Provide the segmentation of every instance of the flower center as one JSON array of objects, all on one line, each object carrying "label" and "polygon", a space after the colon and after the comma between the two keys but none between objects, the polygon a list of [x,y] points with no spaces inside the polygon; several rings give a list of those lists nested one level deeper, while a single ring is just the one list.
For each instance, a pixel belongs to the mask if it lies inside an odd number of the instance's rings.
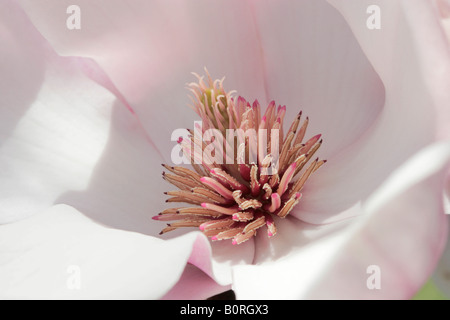
[{"label": "flower center", "polygon": [[301,111],[291,124],[288,131],[284,134],[283,125],[286,109],[285,105],[276,107],[275,101],[270,103],[262,117],[260,105],[256,100],[252,105],[241,97],[235,98],[232,92],[226,92],[223,88],[223,79],[213,81],[207,72],[208,79],[206,84],[203,78],[197,75],[198,82],[189,85],[192,94],[193,108],[202,119],[202,126],[197,126],[194,131],[189,130],[188,139],[179,138],[178,142],[193,170],[184,167],[163,165],[169,172],[163,172],[163,178],[179,189],[164,193],[171,196],[166,202],[187,203],[189,206],[166,209],[152,219],[162,221],[172,221],[162,230],[160,234],[184,227],[197,227],[213,241],[231,239],[233,244],[240,244],[255,236],[258,229],[266,227],[268,238],[278,233],[272,216],[284,218],[288,215],[301,199],[301,190],[310,176],[324,164],[327,160],[311,159],[322,144],[321,135],[316,135],[304,142],[309,119],[307,117],[301,124]]}]

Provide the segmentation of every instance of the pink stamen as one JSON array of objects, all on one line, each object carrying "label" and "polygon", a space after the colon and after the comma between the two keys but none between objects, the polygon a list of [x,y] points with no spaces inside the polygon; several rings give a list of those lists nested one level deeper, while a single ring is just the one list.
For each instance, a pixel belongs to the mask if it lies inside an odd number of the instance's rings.
[{"label": "pink stamen", "polygon": [[313,145],[317,143],[321,137],[321,134],[318,134],[311,138],[306,142],[304,147],[302,148],[304,153],[306,153],[311,149]]},{"label": "pink stamen", "polygon": [[276,211],[281,205],[281,198],[279,194],[277,193],[273,193],[271,196],[271,202],[270,204],[266,204],[264,208],[265,209],[272,213]]},{"label": "pink stamen", "polygon": [[229,185],[232,189],[236,190],[240,190],[246,194],[249,190],[246,186],[238,182],[236,179],[229,175],[227,173],[220,169],[215,168],[210,170],[210,173],[215,177],[224,185]]},{"label": "pink stamen", "polygon": [[238,206],[234,206],[229,208],[209,203],[201,203],[201,206],[208,209],[224,214],[228,215],[232,215],[240,210]]},{"label": "pink stamen", "polygon": [[227,188],[220,183],[216,180],[209,177],[203,177],[199,180],[206,185],[210,186],[212,188],[225,198],[230,200],[234,200],[233,199],[232,191]]},{"label": "pink stamen", "polygon": [[281,120],[279,121],[282,122],[286,113],[286,106],[282,106],[281,108],[281,105],[278,109],[278,111],[277,118]]},{"label": "pink stamen", "polygon": [[277,190],[277,194],[281,196],[287,190],[288,186],[295,172],[296,166],[296,162],[293,162],[288,168],[283,175],[283,176],[279,184],[279,186]]},{"label": "pink stamen", "polygon": [[250,180],[250,175],[251,169],[249,165],[245,164],[240,164],[238,165],[241,177],[246,180]]}]

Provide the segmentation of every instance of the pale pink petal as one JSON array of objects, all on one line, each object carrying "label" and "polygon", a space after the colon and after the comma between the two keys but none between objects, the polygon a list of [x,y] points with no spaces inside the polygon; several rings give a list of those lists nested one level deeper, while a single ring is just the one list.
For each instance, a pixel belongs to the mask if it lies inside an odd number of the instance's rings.
[{"label": "pale pink petal", "polygon": [[[59,57],[50,50],[44,40],[30,28],[25,16],[14,5],[10,5],[8,16],[15,18],[1,20],[11,35],[8,39],[13,43],[24,35],[30,35],[30,41],[24,41],[17,52],[33,52],[37,57],[42,56],[42,68],[40,77],[27,77],[24,70],[21,78],[11,84],[12,93],[0,109],[4,126],[0,129],[4,138],[0,147],[0,162],[4,169],[1,174],[1,223],[11,222],[41,211],[56,203],[69,204],[101,224],[119,229],[138,232],[167,239],[179,236],[182,230],[163,236],[157,235],[165,225],[150,218],[169,206],[164,203],[163,191],[170,190],[171,186],[160,177],[163,170],[160,164],[164,161],[142,129],[142,124],[129,107],[126,101],[104,73],[91,61],[80,59]],[[230,266],[241,263],[251,263],[253,256],[253,240],[238,248],[231,245],[213,246],[214,257],[211,261],[211,245],[204,239],[203,251],[195,249],[191,256],[192,261],[223,285],[229,285],[231,281]],[[11,65],[2,79],[6,84],[8,76],[18,74],[29,57],[24,57],[23,61]],[[17,105],[23,97],[21,91],[32,94],[21,109],[8,107]],[[15,53],[10,51],[16,47],[11,45],[11,50],[2,52],[13,61]],[[28,89],[23,78],[36,86],[36,93]],[[233,260],[225,257],[233,251]],[[94,82],[101,83],[109,92]],[[16,120],[15,126],[8,126]]]},{"label": "pale pink petal", "polygon": [[[297,236],[286,236],[284,241],[271,242],[272,251],[256,248],[255,266],[238,266],[234,268],[234,288],[238,299],[303,299],[307,298],[336,299],[410,299],[432,272],[442,252],[447,233],[446,217],[443,213],[440,192],[444,174],[450,161],[450,146],[447,142],[430,146],[421,151],[392,174],[374,194],[363,204],[362,215],[340,230],[338,224],[334,224],[336,232],[331,229],[333,225],[317,227],[316,232],[307,226],[304,232],[300,230]],[[381,289],[370,289],[372,271],[371,266],[378,267],[381,272]],[[313,242],[307,243],[310,238],[315,238]]]},{"label": "pale pink petal", "polygon": [[[385,103],[379,116],[369,130],[349,148],[330,158],[327,164],[306,186],[302,203],[294,215],[309,222],[329,222],[336,218],[336,213],[346,211],[353,207],[358,200],[365,199],[383,181],[392,169],[398,166],[408,157],[435,139],[449,137],[448,124],[450,120],[450,92],[447,85],[450,81],[450,60],[447,44],[439,29],[437,18],[431,4],[425,1],[330,1],[342,14],[374,69],[380,77],[385,89]],[[377,4],[382,11],[381,30],[371,30],[367,28],[366,21],[370,16],[366,11],[371,4]],[[324,139],[326,148],[327,135]]]},{"label": "pale pink petal", "polygon": [[[156,223],[149,227],[144,223],[149,204],[157,203],[158,197],[153,180],[156,174],[153,144],[167,158],[170,153],[170,133],[173,128],[190,126],[194,117],[189,118],[179,112],[186,101],[184,83],[189,81],[188,71],[199,70],[205,64],[215,76],[231,76],[230,86],[251,97],[271,98],[271,75],[274,88],[284,87],[273,60],[266,58],[272,43],[255,32],[264,19],[264,11],[242,2],[236,3],[233,10],[216,3],[197,2],[198,7],[180,3],[178,7],[155,2],[148,4],[140,3],[142,10],[128,10],[119,2],[98,7],[98,12],[86,10],[96,19],[87,19],[81,30],[70,31],[63,28],[67,15],[56,14],[65,10],[69,2],[43,9],[24,1],[26,10],[40,30],[61,53],[94,58],[105,71],[127,103],[116,108],[111,128],[130,128],[133,124],[140,137],[137,141],[132,133],[124,134],[119,130],[113,132],[109,145],[86,192],[70,193],[62,198],[65,202],[85,206],[89,215],[106,224],[149,233],[154,232]],[[311,222],[327,222],[337,213],[345,211],[351,216],[359,211],[358,201],[367,197],[386,177],[389,172],[417,150],[435,138],[433,114],[428,114],[425,107],[436,103],[436,95],[429,97],[428,87],[412,80],[420,79],[422,68],[404,69],[417,62],[412,58],[396,61],[401,75],[411,80],[385,76],[370,59],[374,70],[364,58],[344,21],[332,8],[327,8],[321,19],[325,20],[331,17],[331,26],[338,26],[343,35],[332,48],[341,49],[337,57],[347,56],[359,63],[355,73],[340,73],[335,64],[330,63],[330,79],[344,84],[346,96],[330,84],[331,88],[323,97],[334,96],[342,106],[347,102],[354,108],[355,123],[351,123],[348,116],[335,127],[331,121],[339,117],[325,117],[310,129],[325,127],[333,146],[323,154],[333,156],[325,168],[318,172],[305,191],[305,196],[297,216]],[[191,260],[220,283],[229,282],[229,266],[253,260],[246,248],[230,264],[226,258],[232,248],[223,247],[223,254],[215,259],[227,267],[224,272],[218,271],[208,259],[211,254],[205,241],[200,253],[191,255]],[[310,61],[321,71],[324,43],[317,43],[318,58]],[[368,94],[370,109],[355,108],[362,103],[364,94]],[[325,8],[324,2],[305,2],[308,8]],[[324,101],[319,100],[310,111],[314,115],[330,109],[315,107]],[[131,117],[122,122],[123,115],[128,115],[130,110],[135,111],[141,122]],[[234,41],[214,41],[214,47],[207,46],[211,41],[228,37]],[[306,57],[314,58],[314,50],[304,50]],[[415,47],[407,42],[403,54]],[[321,92],[312,91],[308,103]],[[151,183],[149,196],[142,186]],[[141,123],[147,132],[147,136],[140,132]],[[162,205],[152,206],[152,210],[161,210]],[[245,23],[226,24],[227,21],[241,21]],[[302,211],[311,213],[310,217],[302,216]],[[354,94],[348,87],[355,83]],[[220,15],[211,15],[211,11],[220,11]],[[368,132],[363,132],[370,124],[374,124]],[[114,21],[113,25],[105,23],[105,19]],[[286,76],[286,83],[290,83],[292,76]],[[89,5],[81,4],[84,13]],[[141,187],[136,195],[135,183]],[[387,47],[394,44],[391,36]],[[224,52],[232,52],[222,60]],[[129,184],[123,187],[124,176]],[[233,16],[236,7],[239,17]],[[305,73],[305,77],[312,77],[312,73]],[[243,19],[253,15],[254,20]],[[387,102],[381,111],[383,99]],[[382,82],[377,77],[375,71],[380,75]],[[182,24],[185,28],[174,28]],[[147,40],[141,42],[143,34]],[[383,84],[387,88],[384,96]],[[245,46],[250,38],[251,45]],[[408,114],[407,118],[398,116]],[[375,92],[368,90],[375,87]]]},{"label": "pale pink petal", "polygon": [[231,284],[233,280],[231,271],[234,266],[241,265],[252,264],[255,252],[255,239],[251,239],[240,245],[234,245],[229,241],[210,242],[203,237],[199,237],[194,244],[191,255],[188,262],[196,266],[219,284],[223,286]]},{"label": "pale pink petal", "polygon": [[0,80],[5,93],[0,103],[0,162],[2,169],[0,183],[1,196],[0,222],[4,223],[13,221],[43,210],[56,203],[66,203],[74,206],[90,217],[109,226],[156,235],[163,226],[149,218],[164,208],[161,190],[168,188],[162,179],[154,179],[161,174],[161,158],[143,131],[137,118],[117,97],[90,79],[96,71],[93,64],[88,77],[86,70],[86,61],[70,58],[62,58],[56,55],[41,36],[33,28],[21,10],[12,2],[2,2],[0,36],[7,45],[2,47],[0,54],[6,62],[0,75]]},{"label": "pale pink petal", "polygon": [[450,44],[450,1],[448,0],[434,0],[435,4],[436,4],[437,10],[441,19],[441,24],[449,42]]},{"label": "pale pink petal", "polygon": [[163,297],[175,284],[181,275],[198,234],[191,233],[176,239],[166,241],[136,233],[112,229],[96,224],[73,208],[65,205],[58,205],[28,219],[0,227],[1,236],[0,245],[0,294],[1,299],[157,299]]},{"label": "pale pink petal", "polygon": [[[388,172],[434,137],[433,114],[426,114],[425,107],[430,104],[427,87],[422,86],[420,72],[416,67],[424,64],[408,53],[416,47],[406,35],[414,29],[401,16],[389,20],[405,24],[400,35],[402,42],[393,37],[379,37],[386,42],[376,49],[400,46],[399,54],[392,61],[398,70],[409,68],[396,78],[380,77],[379,66],[366,57],[367,51],[340,14],[323,1],[258,2],[202,2],[136,2],[128,7],[122,1],[110,2],[106,5],[93,8],[87,3],[81,1],[80,9],[87,14],[80,31],[62,28],[68,15],[60,15],[70,2],[59,2],[50,8],[44,8],[31,1],[22,1],[24,8],[39,29],[62,54],[92,57],[102,66],[140,118],[152,142],[166,158],[172,145],[168,142],[172,128],[190,126],[194,117],[192,112],[175,117],[186,100],[185,91],[180,89],[188,79],[188,71],[201,69],[201,65],[209,66],[214,76],[227,75],[230,87],[249,97],[256,97],[266,100],[273,98],[289,106],[288,110],[303,109],[312,116],[311,130],[318,130],[326,135],[322,155],[334,155],[306,189],[302,207],[294,215],[313,223],[332,221],[338,212],[347,211],[379,185]],[[381,156],[373,156],[374,150],[385,153]],[[385,86],[388,94],[384,108]],[[359,179],[352,176],[353,172],[359,172]],[[232,41],[210,41],[218,38]],[[381,35],[389,30],[376,30]],[[312,118],[319,118],[315,125]],[[365,21],[357,26],[365,27]],[[222,12],[218,17],[214,12]],[[419,122],[422,130],[417,130]],[[369,167],[378,170],[365,170]]]},{"label": "pale pink petal", "polygon": [[308,135],[323,134],[324,144],[320,151],[321,156],[328,158],[342,151],[360,138],[374,122],[382,110],[385,98],[383,84],[361,49],[347,24],[340,14],[324,0],[291,1],[287,0],[281,1],[251,1],[265,64],[264,67],[268,97],[287,107],[286,119],[292,119],[302,109],[304,116],[309,116],[310,120]]},{"label": "pale pink petal", "polygon": [[[180,279],[177,283],[164,297],[164,299],[204,299],[229,289],[233,282],[232,274],[232,270],[235,266],[252,264],[255,252],[255,239],[252,239],[240,245],[234,245],[229,241],[224,241],[212,242],[203,236],[198,236],[191,245],[190,254],[186,267]],[[182,235],[182,231],[177,230],[172,232],[171,238]]]},{"label": "pale pink petal", "polygon": [[0,222],[4,223],[25,217],[43,209],[54,203],[62,194],[70,190],[83,190],[88,186],[93,170],[99,159],[108,139],[110,119],[116,98],[109,92],[86,78],[69,59],[58,58],[34,29],[20,9],[12,1],[1,2],[0,18],[0,36],[3,44],[0,53],[3,62],[0,77],[0,84],[3,90],[0,102],[0,166],[2,166],[0,184]]},{"label": "pale pink petal", "polygon": [[[342,1],[328,0],[345,18],[367,57],[382,80],[387,90],[387,94],[403,101],[407,95],[421,100],[411,104],[408,116],[416,105],[427,102],[430,114],[434,114],[439,110],[439,116],[435,121],[435,130],[434,135],[438,138],[446,138],[450,137],[448,126],[450,119],[450,110],[447,105],[450,100],[450,93],[446,84],[450,79],[450,56],[449,45],[445,36],[440,27],[439,16],[434,7],[432,1],[422,0],[401,0],[393,2],[386,0],[369,1],[365,0],[356,2],[347,0]],[[375,4],[380,8],[381,16],[381,30],[370,30],[365,24],[370,14],[360,14],[366,12],[368,7]],[[420,124],[425,125],[423,120]],[[414,91],[417,87],[418,91]]]},{"label": "pale pink petal", "polygon": [[162,299],[167,300],[203,300],[211,297],[215,295],[231,289],[231,285],[225,286],[220,286],[212,279],[202,271],[191,264],[187,264],[180,279],[177,283]]},{"label": "pale pink petal", "polygon": [[251,8],[246,1],[207,1],[203,0],[185,1],[137,1],[109,0],[98,3],[94,6],[91,1],[85,0],[76,2],[81,10],[81,30],[71,30],[66,27],[66,20],[70,15],[65,11],[73,2],[54,0],[43,7],[34,1],[23,0],[21,4],[37,28],[50,42],[59,54],[70,56],[79,56],[92,58],[102,67],[139,117],[150,138],[167,160],[174,144],[171,140],[171,134],[174,129],[192,127],[196,114],[186,106],[191,102],[187,97],[186,83],[196,80],[190,72],[202,73],[205,65],[214,77],[219,78],[226,76],[226,86],[229,90],[238,89],[241,95],[265,100],[263,64],[255,28],[251,15]]}]

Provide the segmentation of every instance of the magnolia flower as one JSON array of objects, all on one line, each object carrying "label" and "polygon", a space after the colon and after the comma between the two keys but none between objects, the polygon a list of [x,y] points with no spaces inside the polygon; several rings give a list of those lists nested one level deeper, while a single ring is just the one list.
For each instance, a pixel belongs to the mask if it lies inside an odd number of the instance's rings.
[{"label": "magnolia flower", "polygon": [[[0,296],[8,298],[205,298],[232,288],[238,299],[279,298],[410,298],[432,273],[447,237],[446,217],[442,211],[442,186],[450,155],[448,139],[449,69],[448,43],[440,25],[437,8],[427,1],[375,1],[381,13],[380,29],[367,28],[368,8],[374,1],[238,1],[106,1],[102,6],[86,1],[76,1],[81,14],[80,29],[66,28],[72,2],[2,1],[0,13],[1,60],[0,145],[1,182],[0,226]],[[170,141],[173,129],[191,127],[198,118],[189,108],[185,84],[191,81],[191,71],[197,72],[206,65],[213,76],[226,77],[227,85],[247,99],[257,99],[263,106],[274,100],[286,107],[285,119],[294,120],[300,108],[311,119],[308,132],[321,133],[326,143],[314,155],[329,161],[308,179],[299,202],[284,219],[274,217],[277,234],[270,238],[260,232],[237,246],[230,241],[212,241],[200,231],[178,230],[159,236],[161,223],[149,218],[168,208],[162,192],[170,186],[160,178],[162,162],[170,165],[170,153],[177,141]]]}]

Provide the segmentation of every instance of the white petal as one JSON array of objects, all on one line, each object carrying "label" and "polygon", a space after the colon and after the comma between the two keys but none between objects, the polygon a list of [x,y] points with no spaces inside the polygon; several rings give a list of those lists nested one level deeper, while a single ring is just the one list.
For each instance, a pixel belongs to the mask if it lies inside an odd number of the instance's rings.
[{"label": "white petal", "polygon": [[199,117],[186,105],[191,102],[187,96],[186,83],[196,80],[190,72],[202,73],[205,65],[215,78],[227,77],[225,85],[228,90],[235,89],[250,99],[260,98],[264,99],[264,75],[262,71],[263,62],[254,24],[251,18],[251,9],[247,2],[238,0],[230,1],[125,1],[121,0],[107,1],[102,5],[94,6],[90,0],[77,1],[81,11],[81,30],[70,30],[65,27],[69,15],[65,13],[68,6],[73,3],[54,0],[50,4],[44,7],[33,1],[24,0],[21,4],[37,28],[60,54],[68,56],[80,56],[93,58],[105,71],[139,116],[150,138],[167,160],[174,144],[170,142],[171,132],[178,128],[193,127],[193,121]]},{"label": "white petal", "polygon": [[70,190],[82,190],[87,187],[94,168],[107,142],[112,109],[116,99],[113,95],[81,74],[70,59],[58,58],[35,31],[17,6],[8,1],[1,4],[0,17],[0,36],[6,44],[0,51],[1,59],[5,61],[0,77],[0,85],[4,89],[0,103],[0,181],[0,224],[28,216],[43,209],[54,203],[59,196]]},{"label": "white petal", "polygon": [[446,184],[444,187],[444,196],[443,194],[444,202],[444,211],[446,214],[450,214],[450,179],[449,175],[446,176],[448,177],[447,180]]},{"label": "white petal", "polygon": [[[443,213],[440,192],[442,184],[442,174],[447,170],[450,159],[450,143],[441,143],[426,148],[416,155],[400,168],[364,203],[362,215],[346,228],[333,232],[305,246],[305,235],[308,231],[287,235],[285,243],[279,242],[284,248],[276,247],[277,243],[273,244],[273,263],[267,255],[267,250],[255,250],[262,253],[255,259],[257,266],[238,266],[234,268],[234,288],[238,299],[297,299],[301,298],[350,299],[408,299],[417,291],[430,275],[443,249],[443,242],[447,234],[446,217]],[[367,284],[372,274],[371,266],[379,267],[381,271],[381,289],[371,289]],[[286,248],[290,248],[285,255],[279,256]],[[315,235],[309,231],[309,238]]]},{"label": "white petal", "polygon": [[450,1],[448,0],[435,0],[441,19],[441,24],[449,42],[450,44]]},{"label": "white petal", "polygon": [[[450,78],[450,59],[449,44],[440,26],[440,18],[433,5],[433,1],[421,0],[403,0],[395,1],[381,0],[373,1],[365,0],[356,2],[347,0],[341,1],[329,0],[329,2],[341,12],[371,63],[383,82],[387,91],[394,91],[390,94],[394,98],[403,100],[408,97],[421,99],[412,103],[408,113],[409,116],[416,104],[427,101],[430,114],[439,113],[439,117],[435,119],[435,136],[439,138],[446,138],[450,137],[448,126],[450,119],[450,111],[448,107],[448,101],[450,101],[450,93],[446,85]],[[381,30],[372,30],[367,27],[366,21],[369,17],[370,13],[362,14],[371,5],[376,5],[380,8],[381,16]]]},{"label": "white petal", "polygon": [[[420,149],[439,138],[450,136],[448,125],[450,121],[450,92],[445,84],[450,82],[450,59],[446,41],[439,29],[438,22],[430,2],[420,1],[330,1],[342,14],[370,63],[381,79],[385,89],[385,105],[373,126],[350,147],[335,157],[329,158],[328,162],[306,186],[301,207],[293,214],[306,221],[315,223],[332,221],[334,215],[350,208],[361,199],[366,199],[369,195],[387,176],[391,171]],[[371,4],[377,4],[381,10],[381,30],[373,30],[367,29],[366,21],[370,16],[366,11]],[[328,137],[324,137],[324,148]]]},{"label": "white petal", "polygon": [[216,242],[210,242],[204,238],[198,238],[193,247],[189,262],[196,266],[222,286],[230,285],[233,281],[232,276],[232,268],[237,265],[243,265],[252,264],[253,262],[255,250],[255,242],[253,238],[239,245],[232,245],[231,240],[224,240]]},{"label": "white petal", "polygon": [[57,205],[47,211],[16,223],[0,226],[0,298],[5,299],[155,299],[162,297],[175,284],[182,273],[198,233],[191,233],[173,240],[166,241],[136,233],[111,229],[96,224],[71,207],[64,205]]},{"label": "white petal", "polygon": [[156,235],[163,226],[149,218],[163,209],[162,191],[169,187],[160,179],[162,159],[151,144],[135,115],[114,95],[89,78],[98,78],[95,64],[90,64],[90,70],[86,73],[86,60],[58,57],[48,46],[46,42],[33,28],[21,10],[13,2],[2,2],[3,8],[0,12],[3,31],[0,35],[7,44],[0,52],[6,68],[0,75],[0,83],[5,89],[4,99],[0,100],[0,164],[3,169],[0,173],[0,223],[10,222],[43,210],[56,203],[65,203],[74,206],[90,217],[109,226]]},{"label": "white petal", "polygon": [[302,109],[304,117],[309,115],[310,121],[307,137],[322,133],[324,140],[324,144],[320,151],[321,156],[327,158],[340,152],[360,138],[375,121],[384,104],[384,89],[383,84],[361,49],[347,24],[337,11],[325,1],[320,0],[292,1],[267,1],[255,1],[253,8],[265,62],[266,77],[269,99],[274,99],[280,104],[287,106],[287,114],[285,118],[293,120],[295,115]]}]

